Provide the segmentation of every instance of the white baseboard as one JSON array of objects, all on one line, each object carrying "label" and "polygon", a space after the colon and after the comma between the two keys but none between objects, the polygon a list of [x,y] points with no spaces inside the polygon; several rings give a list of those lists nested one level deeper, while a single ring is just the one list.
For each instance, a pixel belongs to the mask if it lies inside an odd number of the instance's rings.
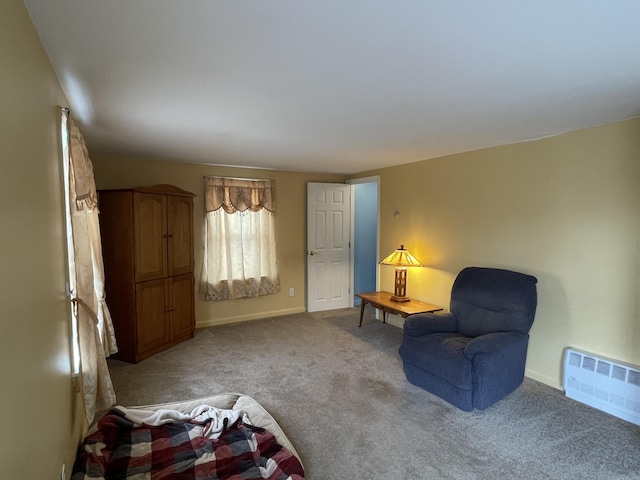
[{"label": "white baseboard", "polygon": [[295,308],[250,314],[228,317],[219,318],[196,322],[195,328],[202,328],[227,324],[236,323],[265,318],[299,313],[303,313],[307,310],[303,307],[297,307]]},{"label": "white baseboard", "polygon": [[554,380],[547,376],[540,374],[529,369],[525,369],[525,376],[556,389],[563,391],[563,388],[559,380]]},{"label": "white baseboard", "polygon": [[[386,323],[392,325],[401,329],[403,329],[404,325],[405,318],[399,315],[391,314],[387,314],[386,317]],[[380,318],[380,321],[382,321],[382,318]]]}]

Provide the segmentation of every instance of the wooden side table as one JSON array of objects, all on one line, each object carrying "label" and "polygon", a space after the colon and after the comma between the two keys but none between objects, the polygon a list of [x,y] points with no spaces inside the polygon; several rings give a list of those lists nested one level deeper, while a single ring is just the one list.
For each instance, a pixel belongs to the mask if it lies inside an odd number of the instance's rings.
[{"label": "wooden side table", "polygon": [[383,312],[383,323],[386,323],[386,314],[388,313],[401,315],[404,318],[416,314],[440,311],[444,308],[435,305],[429,304],[416,300],[412,300],[403,303],[395,302],[390,299],[392,293],[383,291],[377,292],[356,294],[356,296],[362,299],[359,327],[363,326],[362,325],[364,309],[367,303]]}]

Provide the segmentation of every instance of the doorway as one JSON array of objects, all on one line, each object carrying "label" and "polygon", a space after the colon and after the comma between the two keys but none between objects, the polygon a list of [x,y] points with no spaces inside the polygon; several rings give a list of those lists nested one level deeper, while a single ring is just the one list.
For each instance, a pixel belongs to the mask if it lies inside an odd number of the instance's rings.
[{"label": "doorway", "polygon": [[311,182],[307,184],[307,282],[306,297],[307,311],[311,312],[357,306],[361,306],[361,299],[354,294],[377,291],[378,287],[379,203],[379,175],[350,180],[344,184],[316,183]]},{"label": "doorway", "polygon": [[352,185],[352,246],[352,296],[353,306],[361,306],[361,299],[354,295],[358,293],[373,292],[378,291],[378,255],[379,233],[378,229],[379,219],[379,176],[355,179],[348,182]]}]

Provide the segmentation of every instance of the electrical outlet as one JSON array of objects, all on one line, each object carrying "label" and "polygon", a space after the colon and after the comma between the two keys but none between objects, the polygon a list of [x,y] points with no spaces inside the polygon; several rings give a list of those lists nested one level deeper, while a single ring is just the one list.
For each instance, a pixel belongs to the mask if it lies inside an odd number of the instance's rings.
[{"label": "electrical outlet", "polygon": [[61,469],[60,478],[62,480],[66,480],[66,466],[63,462]]},{"label": "electrical outlet", "polygon": [[290,297],[294,296],[294,288],[290,288],[289,291],[289,295]]}]

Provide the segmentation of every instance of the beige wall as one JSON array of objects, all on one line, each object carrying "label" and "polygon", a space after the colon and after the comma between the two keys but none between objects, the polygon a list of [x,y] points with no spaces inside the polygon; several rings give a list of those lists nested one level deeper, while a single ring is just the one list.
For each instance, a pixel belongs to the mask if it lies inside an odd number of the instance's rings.
[{"label": "beige wall", "polygon": [[[528,375],[558,388],[563,347],[573,346],[634,363],[640,363],[640,303],[636,300],[639,284],[640,120],[633,120],[538,141],[462,154],[363,174],[381,174],[381,255],[404,243],[430,267],[410,272],[409,295],[447,306],[451,284],[458,270],[468,264],[511,268],[536,275],[539,280],[539,310],[531,335]],[[0,442],[0,462],[3,478],[58,479],[63,462],[69,473],[84,427],[81,404],[70,383],[69,309],[64,293],[65,259],[57,105],[67,104],[21,0],[0,1],[0,83],[2,115],[0,122],[0,157],[4,172],[0,179],[2,276],[0,302],[2,306],[0,362],[2,373],[1,420],[5,434]],[[117,157],[93,157],[98,188],[116,188],[167,182],[197,193],[195,218],[202,218],[202,175],[215,175],[276,179],[279,210],[276,215],[281,292],[275,296],[222,302],[197,301],[196,315],[199,326],[304,310],[305,300],[305,190],[307,181],[342,181],[343,177],[168,163]],[[202,261],[202,230],[196,227],[196,278]],[[381,270],[382,288],[392,289],[392,271]],[[295,288],[296,296],[288,297],[288,288]],[[393,218],[394,207],[401,215]]]},{"label": "beige wall", "polygon": [[72,389],[69,338],[69,311],[64,288],[66,278],[59,128],[60,105],[67,104],[22,1],[16,0],[0,1],[0,93],[0,160],[3,166],[0,181],[0,250],[2,270],[0,293],[1,314],[0,361],[2,383],[0,401],[0,421],[3,433],[0,443],[0,477],[10,479],[59,479],[63,461],[70,472],[83,428],[83,409]]},{"label": "beige wall", "polygon": [[[172,184],[197,194],[194,203],[195,235],[195,265],[196,289],[199,282],[203,256],[203,201],[204,175],[212,175],[250,178],[266,178],[275,180],[277,208],[275,216],[278,266],[281,288],[277,294],[260,297],[216,302],[204,301],[201,294],[196,294],[196,326],[200,327],[305,311],[306,227],[306,184],[311,181],[330,182],[344,182],[343,176],[294,173],[287,172],[162,162],[146,159],[91,155],[98,188],[124,188],[162,183]],[[289,288],[294,288],[295,296],[289,297]]]},{"label": "beige wall", "polygon": [[[487,149],[364,173],[381,175],[380,254],[385,255],[403,243],[429,267],[409,271],[409,296],[448,307],[451,285],[458,271],[466,265],[490,266],[527,272],[538,277],[538,311],[532,332],[526,375],[560,389],[563,348],[572,346],[633,363],[640,363],[640,351],[633,346],[640,344],[640,303],[636,301],[640,264],[638,245],[640,198],[640,118],[532,142]],[[276,222],[282,289],[279,295],[223,302],[204,302],[198,295],[196,313],[199,327],[303,310],[305,278],[305,186],[307,181],[341,181],[342,177],[161,162],[131,158],[93,156],[98,188],[115,188],[166,182],[197,193],[195,219],[202,218],[202,175],[215,175],[276,179],[278,204]],[[393,270],[382,266],[380,274],[382,289],[393,290]],[[202,262],[202,230],[196,225],[196,279]],[[287,297],[289,287],[295,288],[296,297]],[[401,213],[397,218],[392,215],[395,208]]]},{"label": "beige wall", "polygon": [[[402,243],[429,267],[409,270],[408,295],[448,307],[451,284],[460,268],[472,265],[512,269],[535,275],[538,279],[538,309],[531,335],[526,375],[555,387],[560,387],[563,348],[571,346],[636,364],[640,363],[640,305],[638,299],[640,280],[639,224],[640,220],[640,118],[536,141],[487,149],[364,173],[381,175],[380,252],[382,257]],[[380,267],[382,289],[393,290],[393,270],[388,267]],[[394,218],[393,211],[397,208],[401,214]]]}]

